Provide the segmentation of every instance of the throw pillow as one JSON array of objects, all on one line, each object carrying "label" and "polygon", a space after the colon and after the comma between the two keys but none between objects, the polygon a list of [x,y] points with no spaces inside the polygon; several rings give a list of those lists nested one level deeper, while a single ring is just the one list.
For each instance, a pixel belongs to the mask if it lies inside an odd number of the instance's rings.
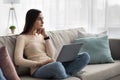
[{"label": "throw pillow", "polygon": [[88,62],[93,64],[98,63],[103,63],[110,62],[114,62],[113,58],[112,58],[109,46],[109,43],[108,36],[106,35],[102,36],[94,37],[84,38],[80,38],[75,40],[74,43],[83,43],[84,44],[80,51],[80,53],[83,52],[88,52],[90,56],[90,62]]},{"label": "throw pillow", "polygon": [[108,34],[107,31],[105,31],[95,34],[83,32],[82,33],[78,33],[78,37],[80,38],[84,38],[88,37],[86,38],[91,37],[98,37],[103,36]]},{"label": "throw pillow", "polygon": [[7,48],[4,46],[0,48],[0,68],[2,69],[3,73],[5,76],[7,80],[20,80],[18,76],[14,66],[8,52]]}]

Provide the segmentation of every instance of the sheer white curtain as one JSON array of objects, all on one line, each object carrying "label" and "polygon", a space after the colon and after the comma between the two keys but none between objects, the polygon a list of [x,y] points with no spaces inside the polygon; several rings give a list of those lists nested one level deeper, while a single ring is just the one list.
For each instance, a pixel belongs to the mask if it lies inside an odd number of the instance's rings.
[{"label": "sheer white curtain", "polygon": [[91,14],[89,20],[90,18],[91,22],[89,21],[91,25],[90,24],[91,28],[90,26],[91,31],[97,33],[95,32],[100,32],[105,30],[108,31],[109,37],[114,38],[120,38],[120,0],[92,0],[90,1],[91,3],[91,8],[89,9]]},{"label": "sheer white curtain", "polygon": [[110,37],[115,38],[120,38],[120,0],[107,0],[107,7],[106,16],[107,14],[106,19],[106,25],[108,28],[109,33]]},{"label": "sheer white curtain", "polygon": [[89,31],[92,33],[98,33],[102,31],[107,30],[106,25],[106,0],[88,0],[89,5],[88,6],[89,8],[88,9],[89,13],[88,11],[89,15],[88,17],[89,23]]},{"label": "sheer white curtain", "polygon": [[[47,30],[64,29],[68,28],[83,27],[88,28],[89,23],[88,18],[89,15],[88,10],[89,6],[88,3],[89,5],[88,1],[90,0],[20,0],[20,4],[14,4],[14,5],[16,12],[18,21],[17,32],[18,33],[22,31],[24,24],[25,19],[25,15],[28,10],[32,8],[38,9],[42,11],[44,16],[44,22],[45,22],[44,26],[45,26]],[[2,0],[0,2],[0,10],[5,10],[1,13],[0,18],[1,16],[0,20],[1,22],[0,26],[3,26],[4,28],[4,29],[0,31],[0,34],[3,35],[8,32],[8,28],[7,23],[8,15],[10,4],[4,4]],[[4,15],[5,20],[2,18]]]},{"label": "sheer white curtain", "polygon": [[[44,16],[44,20],[45,24],[44,25],[48,31],[49,30],[64,29],[68,28],[83,27],[87,28],[88,26],[88,0],[20,0],[20,4],[14,4],[15,9],[16,11],[18,22],[17,30],[18,29],[16,32],[17,33],[21,32],[24,26],[26,12],[30,9],[32,8],[41,10]],[[5,28],[0,34],[4,34],[6,30],[6,34],[8,31],[8,26],[6,25],[7,21],[8,13],[10,5],[11,4],[4,4],[3,1],[0,1],[0,6],[4,6],[0,9],[2,10],[3,8],[5,11],[0,16],[5,16],[6,20],[2,20],[4,21],[4,25],[2,22],[0,25],[5,26]]]},{"label": "sheer white curtain", "polygon": [[[34,8],[39,9],[43,12],[45,24],[44,25],[48,30],[61,29],[76,27],[80,27],[82,26],[87,27],[86,23],[87,24],[88,23],[87,19],[88,14],[87,12],[88,10],[86,6],[87,6],[86,1],[88,0],[24,0],[22,3],[22,0],[21,1],[21,6],[22,6],[21,10],[25,16],[26,11],[31,8]],[[20,23],[23,24],[23,22]],[[23,16],[22,19],[24,18]],[[21,16],[21,13],[20,14]]]}]

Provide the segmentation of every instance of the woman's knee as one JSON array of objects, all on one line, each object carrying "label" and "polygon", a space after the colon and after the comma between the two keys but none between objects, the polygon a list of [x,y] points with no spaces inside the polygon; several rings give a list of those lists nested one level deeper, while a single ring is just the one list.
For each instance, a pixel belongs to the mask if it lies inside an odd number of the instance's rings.
[{"label": "woman's knee", "polygon": [[55,62],[54,65],[56,67],[61,66],[63,64],[60,62]]},{"label": "woman's knee", "polygon": [[90,59],[90,57],[88,53],[86,52],[82,52],[79,56],[79,57],[85,59],[83,60],[87,62],[85,63],[89,63]]},{"label": "woman's knee", "polygon": [[60,69],[64,69],[64,67],[61,62],[55,62],[54,65],[55,69],[60,70]]},{"label": "woman's knee", "polygon": [[55,74],[57,78],[64,78],[68,77],[68,74],[67,76],[66,71],[64,67],[61,62],[55,62],[54,65],[55,68],[54,69]]}]

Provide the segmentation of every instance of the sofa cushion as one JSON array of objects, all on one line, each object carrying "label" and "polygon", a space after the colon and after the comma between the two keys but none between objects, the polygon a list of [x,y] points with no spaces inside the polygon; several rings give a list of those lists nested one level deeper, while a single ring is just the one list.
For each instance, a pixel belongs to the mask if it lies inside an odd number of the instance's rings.
[{"label": "sofa cushion", "polygon": [[113,77],[108,79],[109,80],[120,80],[120,74],[118,75],[117,75]]},{"label": "sofa cushion", "polygon": [[16,70],[19,76],[20,75],[28,75],[29,73],[29,69],[28,68],[16,66],[14,63],[14,51],[16,43],[15,45],[16,41],[16,39],[18,35],[12,35],[10,36],[0,36],[0,47],[5,46],[7,47],[10,57],[13,62],[13,63],[15,66]]},{"label": "sofa cushion", "polygon": [[0,48],[0,67],[2,70],[7,80],[20,80],[18,76],[14,66],[9,55],[7,48],[3,46],[3,47]]},{"label": "sofa cushion", "polygon": [[74,41],[74,43],[83,43],[84,44],[80,51],[81,54],[81,52],[85,52],[89,53],[90,57],[90,62],[88,63],[103,63],[110,62],[114,62],[114,60],[112,58],[109,46],[108,36],[106,35],[104,36],[97,37],[83,38],[79,38]]},{"label": "sofa cushion", "polygon": [[7,47],[9,54],[13,62],[14,57],[13,59],[14,54],[13,56],[13,54],[14,52],[16,39],[17,35],[13,35],[11,36],[0,36],[0,47],[5,46]]},{"label": "sofa cushion", "polygon": [[57,54],[57,56],[60,51],[63,45],[68,44],[70,44],[73,40],[78,38],[78,33],[81,34],[79,33],[83,34],[81,33],[85,32],[84,28],[81,27],[81,28],[68,29],[64,30],[48,31],[47,33],[50,37],[52,41],[56,51]]},{"label": "sofa cushion", "polygon": [[115,63],[111,63],[101,64],[97,64],[87,65],[84,69],[85,72],[83,74],[79,74],[79,73],[78,71],[77,77],[82,77],[83,80],[108,80],[108,78],[113,77],[120,74],[120,61],[115,61]]},{"label": "sofa cushion", "polygon": [[86,38],[91,37],[98,37],[102,36],[107,35],[107,31],[102,31],[104,32],[96,33],[97,34],[92,33],[82,32],[78,32],[78,37],[80,38],[84,38],[88,37]]}]

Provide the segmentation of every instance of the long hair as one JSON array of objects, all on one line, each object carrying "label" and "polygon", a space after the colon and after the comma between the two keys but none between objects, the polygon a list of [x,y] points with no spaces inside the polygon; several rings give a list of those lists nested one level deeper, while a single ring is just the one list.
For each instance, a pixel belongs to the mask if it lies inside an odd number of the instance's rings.
[{"label": "long hair", "polygon": [[28,10],[28,11],[26,15],[25,21],[25,25],[22,33],[20,34],[25,34],[29,32],[32,28],[38,16],[41,12],[40,10],[35,9],[32,9]]}]

